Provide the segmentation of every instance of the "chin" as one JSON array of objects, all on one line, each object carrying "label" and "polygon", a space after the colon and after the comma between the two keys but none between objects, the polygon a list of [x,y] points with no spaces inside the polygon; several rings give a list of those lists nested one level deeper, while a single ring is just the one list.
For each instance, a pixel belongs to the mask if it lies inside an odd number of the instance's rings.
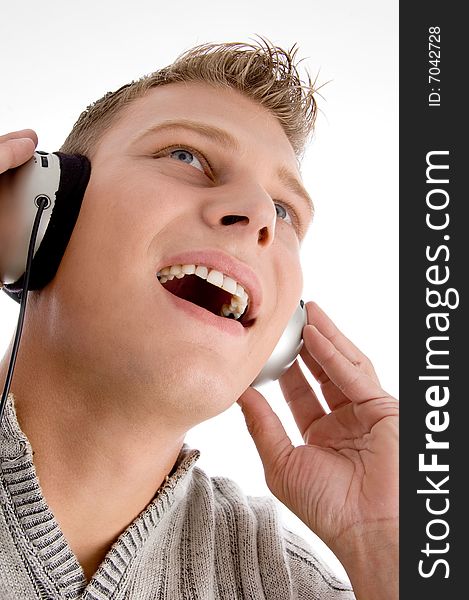
[{"label": "chin", "polygon": [[248,374],[240,374],[239,370],[224,364],[223,368],[212,361],[209,366],[201,361],[192,359],[188,365],[186,362],[184,369],[175,367],[174,362],[171,369],[167,370],[165,376],[155,384],[161,391],[157,393],[173,416],[177,415],[178,422],[190,428],[223,412],[235,403],[244,390],[248,387],[251,381]]}]

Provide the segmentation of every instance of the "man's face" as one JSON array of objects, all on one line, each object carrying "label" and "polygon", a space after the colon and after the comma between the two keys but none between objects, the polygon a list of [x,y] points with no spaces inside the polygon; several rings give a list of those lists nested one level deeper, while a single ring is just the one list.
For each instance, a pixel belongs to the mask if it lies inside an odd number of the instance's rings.
[{"label": "man's face", "polygon": [[[77,224],[58,273],[51,287],[55,316],[61,324],[58,347],[74,356],[81,368],[107,385],[132,389],[134,394],[157,395],[159,411],[165,403],[173,411],[192,414],[192,420],[200,421],[226,409],[251,383],[271,353],[301,296],[302,280],[299,258],[299,242],[310,221],[309,206],[301,191],[296,157],[280,124],[266,109],[235,91],[197,83],[178,83],[155,88],[130,104],[103,137],[91,159],[92,173]],[[240,320],[215,315],[235,295],[233,283],[226,280],[228,292],[189,273],[192,265],[215,270],[242,286],[249,297],[247,311]],[[189,274],[184,277],[161,282],[156,275],[165,269],[182,265]],[[234,298],[239,313],[247,302]]]}]

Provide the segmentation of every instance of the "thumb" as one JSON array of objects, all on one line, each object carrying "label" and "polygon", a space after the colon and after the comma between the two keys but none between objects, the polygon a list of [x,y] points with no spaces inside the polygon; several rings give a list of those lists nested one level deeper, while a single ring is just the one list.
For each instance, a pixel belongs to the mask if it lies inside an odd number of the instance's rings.
[{"label": "thumb", "polygon": [[272,486],[275,481],[280,481],[280,476],[283,472],[287,461],[294,447],[280,420],[263,395],[254,388],[250,387],[237,399],[244,416],[248,430],[256,446],[264,467],[267,483],[273,492]]}]

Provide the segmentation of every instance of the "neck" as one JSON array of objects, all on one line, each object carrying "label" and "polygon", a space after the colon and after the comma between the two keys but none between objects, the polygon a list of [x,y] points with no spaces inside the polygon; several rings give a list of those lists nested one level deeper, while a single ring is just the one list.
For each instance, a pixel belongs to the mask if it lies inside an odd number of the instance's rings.
[{"label": "neck", "polygon": [[[157,394],[145,402],[128,390],[104,389],[91,378],[80,377],[72,364],[54,360],[53,354],[46,352],[43,341],[39,348],[33,341],[37,336],[30,336],[22,340],[11,389],[14,395],[18,420],[34,451],[34,461],[44,496],[88,579],[94,572],[117,537],[148,504],[175,464],[186,432],[161,410]],[[0,382],[5,381],[11,347],[0,364]]]}]

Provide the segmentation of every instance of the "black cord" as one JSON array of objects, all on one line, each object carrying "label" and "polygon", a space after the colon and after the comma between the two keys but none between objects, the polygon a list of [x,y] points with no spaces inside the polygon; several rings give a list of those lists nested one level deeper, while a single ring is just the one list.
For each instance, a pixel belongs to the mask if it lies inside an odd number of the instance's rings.
[{"label": "black cord", "polygon": [[35,201],[38,208],[34,222],[30,239],[27,258],[25,275],[18,320],[12,352],[2,397],[0,403],[0,427],[2,422],[6,402],[10,388],[22,331],[27,300],[31,267],[36,239],[39,226],[43,211],[49,204],[50,200],[46,196],[41,196]]}]

